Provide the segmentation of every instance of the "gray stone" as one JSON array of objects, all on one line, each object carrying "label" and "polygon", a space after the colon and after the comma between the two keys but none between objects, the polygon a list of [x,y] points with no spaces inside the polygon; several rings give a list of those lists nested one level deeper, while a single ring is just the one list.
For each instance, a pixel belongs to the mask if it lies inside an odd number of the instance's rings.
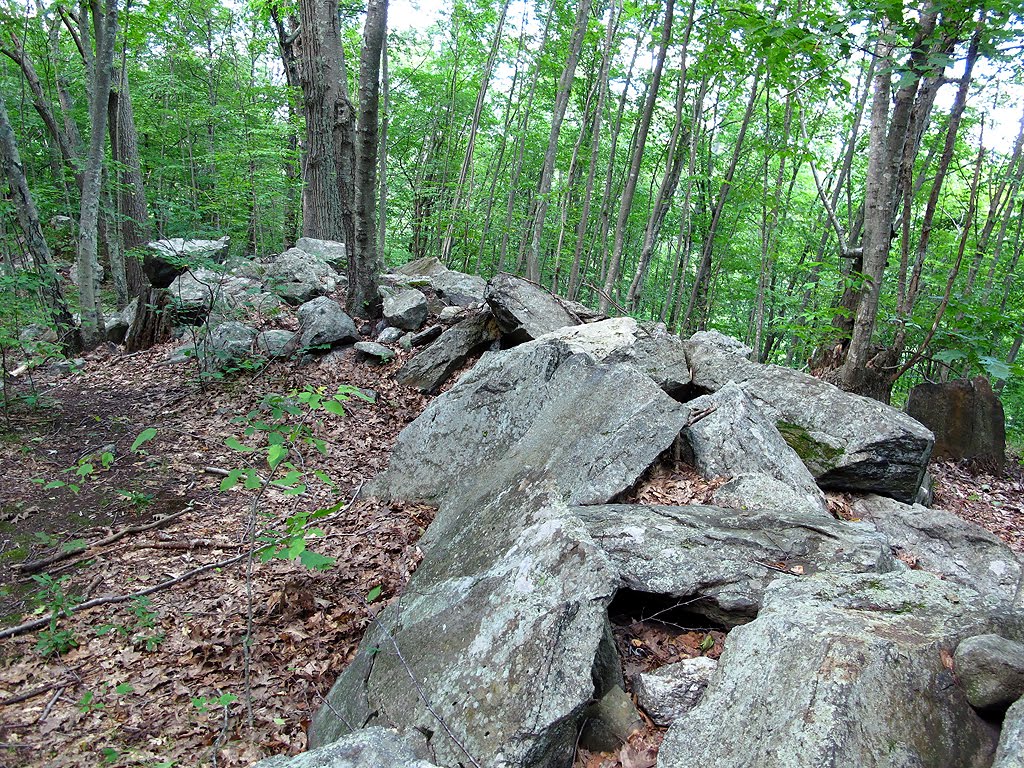
[{"label": "gray stone", "polygon": [[431,281],[432,286],[439,298],[449,305],[460,306],[467,306],[482,303],[484,299],[484,294],[487,284],[483,278],[451,270],[447,270],[434,276]]},{"label": "gray stone", "polygon": [[255,338],[253,346],[256,353],[268,357],[286,356],[290,350],[289,345],[295,337],[295,333],[291,331],[276,329],[260,332]]},{"label": "gray stone", "polygon": [[748,360],[753,352],[751,348],[734,338],[712,329],[707,331],[700,331],[693,334],[689,340],[693,345],[709,346],[722,352],[741,357]]},{"label": "gray stone", "polygon": [[1018,585],[1024,575],[1019,558],[1004,542],[992,533],[949,512],[904,504],[882,496],[870,495],[854,501],[852,511],[854,515],[877,528],[904,557],[920,568],[944,579],[966,586],[1003,603],[1021,606],[1017,593]]},{"label": "gray stone", "polygon": [[888,542],[867,524],[846,522],[811,514],[788,511],[740,510],[698,505],[681,507],[616,504],[572,508],[613,562],[624,586],[639,592],[668,595],[686,602],[688,610],[726,626],[741,624],[757,616],[768,588],[777,581],[797,580],[816,574],[883,573],[907,571],[906,566],[893,557]]},{"label": "gray stone", "polygon": [[436,768],[433,763],[418,759],[410,745],[394,730],[377,727],[372,727],[358,731],[317,749],[291,757],[277,756],[257,762],[252,768]]},{"label": "gray stone", "polygon": [[631,698],[619,687],[614,687],[587,709],[579,741],[580,746],[591,751],[608,752],[617,749],[624,744],[633,733],[642,729],[644,724]]},{"label": "gray stone", "polygon": [[262,292],[260,283],[249,279],[221,274],[205,268],[199,268],[187,271],[176,277],[167,289],[171,302],[171,311],[174,321],[179,324],[192,325],[202,324],[213,310],[226,313],[233,311],[242,312],[252,307],[254,298],[267,310],[280,304]]},{"label": "gray stone", "polygon": [[552,331],[540,337],[539,341],[549,342],[559,340],[574,351],[586,353],[598,361],[628,364],[643,372],[671,396],[678,396],[690,381],[690,376],[684,348],[680,339],[666,331],[662,324],[640,324],[630,317],[621,317],[594,322],[589,324],[569,326]]},{"label": "gray stone", "polygon": [[354,344],[354,349],[365,357],[364,358],[376,363],[381,364],[389,362],[394,358],[396,353],[387,347],[375,342],[365,341],[361,341]]},{"label": "gray stone", "polygon": [[[498,332],[490,313],[481,313],[463,321],[443,332],[433,343],[407,362],[397,373],[396,378],[399,383],[415,388],[426,394],[433,394],[449,379],[451,375],[471,357],[484,351],[496,341]],[[413,336],[410,340],[410,348],[417,337]]]},{"label": "gray stone", "polygon": [[336,270],[345,270],[347,266],[347,253],[345,244],[341,242],[303,237],[296,242],[295,247],[318,258]]},{"label": "gray stone", "polygon": [[304,349],[326,345],[331,345],[355,342],[360,338],[353,320],[345,313],[337,302],[325,297],[318,297],[301,305],[297,311],[300,322],[300,336],[299,347]]},{"label": "gray stone", "polygon": [[1005,462],[1005,419],[1003,405],[985,376],[978,376],[971,380],[919,384],[911,389],[906,406],[907,413],[935,433],[934,456],[956,459],[980,459],[1001,470]]},{"label": "gray stone", "polygon": [[[574,354],[565,344],[538,342],[486,355],[450,390],[432,402],[422,415],[401,432],[385,477],[388,493],[399,498],[436,500],[468,484],[479,486],[481,469],[491,482],[496,476],[493,464],[517,458],[520,467],[547,467],[562,479],[567,498],[580,502],[595,502],[631,487],[637,464],[649,465],[660,452],[671,446],[688,413],[685,407],[672,400],[633,367],[596,364],[588,355]],[[602,456],[596,471],[592,454]]]},{"label": "gray stone", "polygon": [[954,670],[972,706],[981,711],[1002,711],[1024,696],[1024,645],[996,634],[982,634],[965,639],[958,646],[954,655]]},{"label": "gray stone", "polygon": [[479,306],[474,304],[469,307],[457,306],[443,306],[437,314],[438,321],[442,323],[449,324],[465,318],[474,311],[474,307]]},{"label": "gray stone", "polygon": [[184,262],[194,266],[204,260],[221,261],[227,256],[230,240],[229,235],[215,240],[187,238],[170,238],[149,242],[148,246],[158,257],[169,258],[177,262]]},{"label": "gray stone", "polygon": [[983,603],[977,594],[914,570],[899,573],[776,581],[769,590],[758,618],[729,632],[718,668],[699,705],[670,728],[659,751],[658,768],[688,768],[700,764],[724,768],[805,768],[947,766],[982,768],[991,764],[998,730],[974,712],[943,660],[943,653],[981,620],[965,606]]},{"label": "gray stone", "polygon": [[423,276],[432,277],[447,271],[447,268],[435,257],[424,257],[406,263],[396,270],[398,274],[406,276]]},{"label": "gray stone", "polygon": [[55,331],[51,328],[38,324],[32,324],[25,326],[19,333],[19,342],[22,344],[32,345],[37,344],[53,344],[58,341],[58,337]]},{"label": "gray stone", "polygon": [[393,344],[399,341],[403,337],[404,333],[402,329],[394,327],[386,327],[377,335],[377,342],[383,344]]},{"label": "gray stone", "polygon": [[1003,721],[1002,729],[994,762],[991,768],[1024,768],[1024,699],[1014,704],[1009,708]]},{"label": "gray stone", "polygon": [[642,673],[635,676],[633,682],[633,690],[639,705],[655,724],[666,727],[684,716],[698,704],[718,666],[718,661],[707,657],[701,656],[665,665],[650,673]]},{"label": "gray stone", "polygon": [[105,333],[107,341],[116,344],[122,344],[135,318],[136,312],[136,300],[131,300],[123,309],[108,318],[105,323]]},{"label": "gray stone", "polygon": [[[604,557],[577,523],[561,514],[553,500],[544,498],[542,479],[523,478],[475,508],[462,510],[464,540],[451,551],[438,554],[445,563],[417,571],[404,594],[383,612],[366,635],[352,664],[342,673],[310,727],[310,744],[317,747],[347,733],[345,722],[390,725],[405,733],[428,733],[433,762],[447,766],[467,765],[467,752],[480,766],[520,767],[570,765],[579,725],[594,690],[592,671],[607,619],[605,610],[617,585]],[[473,564],[457,561],[467,547],[474,547]],[[410,678],[426,693],[435,715],[425,706]],[[436,716],[444,719],[446,729],[438,728]]]},{"label": "gray stone", "polygon": [[293,247],[280,255],[267,267],[266,282],[268,288],[290,304],[299,305],[316,297],[329,295],[339,288],[340,277],[326,262],[311,254]]},{"label": "gray stone", "polygon": [[414,331],[419,329],[425,321],[427,316],[427,300],[423,293],[414,289],[409,289],[384,299],[383,310],[385,320],[392,326],[405,330]]},{"label": "gray stone", "polygon": [[234,256],[226,258],[223,264],[223,269],[230,275],[234,277],[240,277],[254,280],[262,282],[265,276],[267,265],[258,261],[253,257]]},{"label": "gray stone", "polygon": [[553,297],[546,291],[527,281],[507,273],[499,273],[488,283],[485,297],[508,344],[522,343],[564,327],[578,324],[578,320],[574,317]]},{"label": "gray stone", "polygon": [[778,366],[753,363],[740,354],[724,351],[728,343],[695,336],[685,343],[694,385],[713,392],[734,380],[775,424],[809,469],[820,487],[879,493],[907,502],[913,502],[917,496],[930,454],[933,440],[931,432],[905,414],[875,400],[846,393],[828,383],[802,373]]},{"label": "gray stone", "polygon": [[409,341],[410,347],[419,347],[430,343],[439,338],[445,330],[442,325],[433,325],[415,334],[411,335]]},{"label": "gray stone", "polygon": [[230,321],[222,323],[211,329],[203,345],[203,355],[207,368],[223,368],[250,356],[256,332],[254,329],[236,321]]},{"label": "gray stone", "polygon": [[681,436],[690,461],[705,478],[724,477],[731,481],[716,494],[716,503],[747,508],[793,509],[830,517],[824,498],[813,477],[800,458],[786,442],[773,423],[738,385],[730,382],[713,394],[689,401],[688,406],[692,409],[691,424],[684,429]]}]

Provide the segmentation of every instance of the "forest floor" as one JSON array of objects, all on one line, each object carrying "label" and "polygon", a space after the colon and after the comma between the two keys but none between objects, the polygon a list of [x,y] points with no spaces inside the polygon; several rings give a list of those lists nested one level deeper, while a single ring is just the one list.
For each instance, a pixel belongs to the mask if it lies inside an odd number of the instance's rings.
[{"label": "forest floor", "polygon": [[[395,383],[393,375],[408,353],[384,367],[357,362],[352,352],[331,354],[308,366],[280,363],[222,380],[202,381],[190,365],[163,365],[168,346],[136,354],[93,353],[82,370],[69,373],[56,366],[38,369],[17,386],[37,399],[31,409],[19,406],[0,413],[0,768],[47,766],[246,766],[266,756],[303,751],[310,720],[376,614],[402,588],[422,556],[416,543],[433,515],[429,507],[358,498],[358,491],[384,467],[397,435],[427,405],[427,399]],[[1018,552],[1024,550],[1024,497],[1019,463],[1011,460],[1005,473],[987,475],[947,461],[931,465],[937,481],[936,504],[994,531]],[[723,633],[706,629],[669,627],[635,617],[619,617],[616,636],[627,655],[627,674],[686,656],[721,653]],[[648,503],[700,503],[712,488],[679,466],[667,465],[652,472],[634,496]],[[582,768],[652,765],[661,733],[650,727],[614,754],[580,752],[575,763]],[[352,395],[335,414],[306,408],[302,403],[341,386],[357,387],[374,402]],[[268,467],[267,433],[282,434],[292,450],[276,469]],[[270,537],[291,550],[266,561],[250,554]],[[288,483],[287,460],[312,479],[303,487]],[[251,486],[221,489],[248,467],[253,468]],[[272,410],[286,402],[295,403],[294,414]]]}]

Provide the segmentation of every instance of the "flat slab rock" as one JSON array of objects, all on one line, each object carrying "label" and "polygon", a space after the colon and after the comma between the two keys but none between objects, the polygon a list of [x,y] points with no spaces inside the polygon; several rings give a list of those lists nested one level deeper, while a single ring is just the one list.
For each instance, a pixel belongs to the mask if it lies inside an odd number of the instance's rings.
[{"label": "flat slab rock", "polygon": [[749,395],[771,419],[811,472],[820,487],[878,493],[909,503],[915,502],[935,440],[932,433],[920,423],[903,413],[872,399],[846,393],[829,383],[784,367],[754,363],[744,357],[742,345],[721,335],[697,334],[685,343],[694,385],[711,392],[718,391],[732,380]]},{"label": "flat slab rock", "polygon": [[659,751],[658,768],[691,768],[700,764],[722,768],[885,768],[918,766],[980,768],[991,765],[999,730],[974,712],[944,661],[961,636],[983,620],[965,607],[978,602],[978,594],[915,571],[880,575],[777,581],[768,592],[757,620],[729,632],[718,669],[697,707],[670,728]]},{"label": "flat slab rock", "polygon": [[545,334],[563,327],[579,324],[579,320],[568,312],[562,304],[545,290],[523,279],[507,273],[498,273],[487,285],[485,297],[509,346],[541,337]]},{"label": "flat slab rock", "polygon": [[314,750],[291,757],[277,756],[260,761],[252,768],[437,768],[434,764],[417,758],[409,744],[394,730],[377,727],[371,727],[350,734],[337,741]]}]

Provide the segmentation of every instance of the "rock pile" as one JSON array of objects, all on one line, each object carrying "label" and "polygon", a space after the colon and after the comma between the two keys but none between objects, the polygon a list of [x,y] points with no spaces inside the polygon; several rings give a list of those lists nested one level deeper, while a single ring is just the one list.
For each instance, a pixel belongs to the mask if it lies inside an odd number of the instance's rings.
[{"label": "rock pile", "polygon": [[[629,686],[652,719],[670,725],[659,754],[658,766],[777,766],[1008,766],[1024,761],[1024,711],[1014,702],[1021,694],[1021,563],[996,537],[949,514],[916,504],[932,445],[932,433],[907,415],[794,371],[752,363],[740,342],[710,332],[684,341],[628,318],[593,321],[517,278],[499,275],[484,290],[486,302],[446,329],[404,366],[403,379],[426,392],[436,391],[469,356],[486,347],[480,361],[404,430],[373,494],[434,503],[439,512],[420,544],[426,555],[406,590],[379,615],[310,728],[311,753],[266,766],[353,766],[367,764],[350,755],[369,739],[401,754],[395,765],[569,767],[577,744],[599,750],[626,737],[637,714],[622,689]],[[626,682],[610,628],[608,606],[617,599],[658,598],[729,632],[719,663],[698,657]],[[649,469],[667,455],[682,456],[706,476],[725,476],[711,506],[656,506],[621,503]],[[854,492],[853,519],[837,519],[829,513],[822,488]],[[429,263],[394,280],[402,288],[437,277]]]}]

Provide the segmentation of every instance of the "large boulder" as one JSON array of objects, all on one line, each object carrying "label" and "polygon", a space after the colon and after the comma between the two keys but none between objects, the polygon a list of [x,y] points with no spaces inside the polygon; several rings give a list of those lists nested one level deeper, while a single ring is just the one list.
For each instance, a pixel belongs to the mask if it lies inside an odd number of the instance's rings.
[{"label": "large boulder", "polygon": [[447,304],[453,306],[468,306],[484,302],[484,295],[487,284],[485,280],[478,276],[451,270],[446,270],[432,277],[431,285],[439,298]]},{"label": "large boulder", "polygon": [[1020,606],[1022,597],[1016,593],[1024,574],[1019,558],[1003,541],[989,531],[946,511],[902,503],[878,495],[868,495],[853,501],[852,515],[872,525],[888,539],[904,560],[943,579],[963,585],[999,601]]},{"label": "large boulder", "polygon": [[[632,481],[623,484],[620,471],[631,477],[634,461],[624,460],[631,452],[653,459],[672,444],[687,419],[688,409],[662,393],[648,378],[630,366],[596,364],[591,356],[577,353],[556,339],[487,354],[448,393],[432,402],[420,417],[401,432],[383,482],[388,494],[401,498],[437,501],[460,488],[473,487],[496,476],[492,464],[508,462],[514,454],[524,467],[559,466],[564,485],[570,475],[576,479],[570,497],[592,501],[613,496],[609,489],[626,490]],[[603,455],[601,474],[582,475],[594,462],[588,451]],[[658,446],[651,455],[651,442]]]},{"label": "large boulder", "polygon": [[885,768],[918,766],[980,768],[991,765],[999,730],[974,712],[946,664],[959,639],[980,621],[966,606],[980,604],[979,595],[920,572],[906,571],[888,574],[777,581],[768,592],[757,620],[729,632],[718,670],[697,707],[670,728],[659,751],[658,768],[688,768],[698,764],[722,768],[846,768]]},{"label": "large boulder", "polygon": [[143,260],[143,270],[153,286],[157,288],[167,288],[175,278],[190,267],[197,267],[203,263],[223,261],[227,254],[230,240],[228,235],[216,240],[208,240],[189,238],[167,238],[148,243],[148,249]]},{"label": "large boulder", "polygon": [[354,321],[344,311],[338,303],[326,297],[318,297],[305,303],[298,308],[297,314],[300,321],[299,338],[299,347],[305,349],[327,345],[350,343],[360,340]]},{"label": "large boulder", "polygon": [[641,673],[634,678],[633,689],[640,706],[657,725],[666,727],[684,716],[698,704],[718,666],[717,660],[701,656],[669,664],[649,673]]},{"label": "large boulder", "polygon": [[716,492],[715,501],[728,506],[799,510],[829,516],[824,497],[811,474],[799,457],[785,441],[773,423],[738,385],[730,382],[715,393],[687,402],[693,413],[691,421],[681,434],[690,461],[705,478],[723,477],[730,481]]},{"label": "large boulder", "polygon": [[778,579],[791,580],[818,574],[883,573],[907,570],[891,553],[887,540],[865,524],[849,523],[811,514],[782,510],[741,510],[696,505],[683,507],[612,504],[571,508],[614,564],[623,586],[636,592],[664,595],[717,623],[730,626],[749,621],[759,614],[766,590]]},{"label": "large boulder", "polygon": [[[480,312],[443,332],[425,349],[407,362],[395,375],[398,382],[427,394],[433,394],[471,357],[481,353],[494,344],[498,337],[497,328],[489,312]],[[416,345],[417,339],[434,333],[434,329],[428,329],[410,340],[410,345]]]},{"label": "large boulder", "polygon": [[980,459],[1001,469],[1005,461],[1005,420],[1003,406],[985,376],[979,376],[971,380],[963,380],[941,383],[923,383],[911,388],[906,407],[907,413],[930,429],[935,435],[934,456],[956,459]]},{"label": "large boulder", "polygon": [[1021,768],[1024,764],[1024,698],[1011,706],[1005,716],[995,758],[991,768]]},{"label": "large boulder", "polygon": [[441,261],[435,257],[422,257],[422,258],[411,261],[399,267],[395,272],[401,275],[417,277],[433,277],[447,271],[447,269]]},{"label": "large boulder", "polygon": [[[323,744],[349,731],[346,723],[391,724],[403,732],[429,733],[433,760],[441,765],[558,766],[571,762],[577,734],[592,699],[605,695],[622,677],[610,671],[606,609],[619,583],[619,575],[578,518],[565,505],[606,501],[630,488],[676,437],[688,411],[630,365],[603,365],[554,341],[490,354],[401,433],[386,474],[375,485],[375,490],[402,499],[431,499],[441,507],[421,543],[426,555],[402,598],[383,612],[362,643],[356,659],[336,683],[310,729],[312,744]],[[583,397],[590,398],[593,408],[578,407]],[[429,692],[429,707],[416,689]],[[438,716],[447,728],[436,728]]]},{"label": "large boulder", "polygon": [[682,341],[659,324],[639,323],[631,317],[619,317],[556,329],[538,338],[538,343],[560,342],[575,352],[585,353],[601,362],[627,364],[643,372],[662,389],[674,397],[680,397],[690,382],[689,370]]},{"label": "large boulder", "polygon": [[344,270],[347,266],[347,254],[346,245],[341,242],[303,237],[296,242],[295,247],[318,258],[336,270]]},{"label": "large boulder", "polygon": [[580,322],[567,311],[561,303],[540,287],[508,273],[498,273],[487,285],[485,297],[505,338],[503,343],[507,346],[525,342],[566,326],[576,325]]},{"label": "large boulder", "polygon": [[262,292],[262,285],[255,280],[221,274],[205,268],[187,271],[176,277],[167,289],[170,299],[169,309],[175,322],[184,325],[201,325],[214,310],[224,313],[234,311],[243,312],[249,309],[269,309],[277,302],[275,298]]},{"label": "large boulder", "polygon": [[427,299],[421,291],[413,289],[407,289],[396,294],[385,298],[383,304],[383,312],[385,320],[392,326],[405,330],[414,331],[419,329],[426,320],[428,309]]},{"label": "large boulder", "polygon": [[377,727],[372,727],[353,733],[323,747],[291,757],[279,756],[260,761],[252,768],[436,768],[434,764],[417,758],[411,746],[394,730]]},{"label": "large boulder", "polygon": [[324,296],[334,293],[342,279],[327,263],[318,257],[297,248],[292,248],[279,255],[269,266],[266,273],[266,283],[268,288],[290,304],[299,305],[319,296]]},{"label": "large boulder", "polygon": [[735,341],[733,350],[719,340],[695,336],[686,342],[687,355],[694,385],[712,393],[733,380],[751,397],[776,426],[814,476],[820,487],[878,493],[911,503],[915,501],[924,476],[933,441],[932,432],[904,413],[871,399],[846,393],[826,382],[788,368],[751,362],[742,353],[743,347]]}]

